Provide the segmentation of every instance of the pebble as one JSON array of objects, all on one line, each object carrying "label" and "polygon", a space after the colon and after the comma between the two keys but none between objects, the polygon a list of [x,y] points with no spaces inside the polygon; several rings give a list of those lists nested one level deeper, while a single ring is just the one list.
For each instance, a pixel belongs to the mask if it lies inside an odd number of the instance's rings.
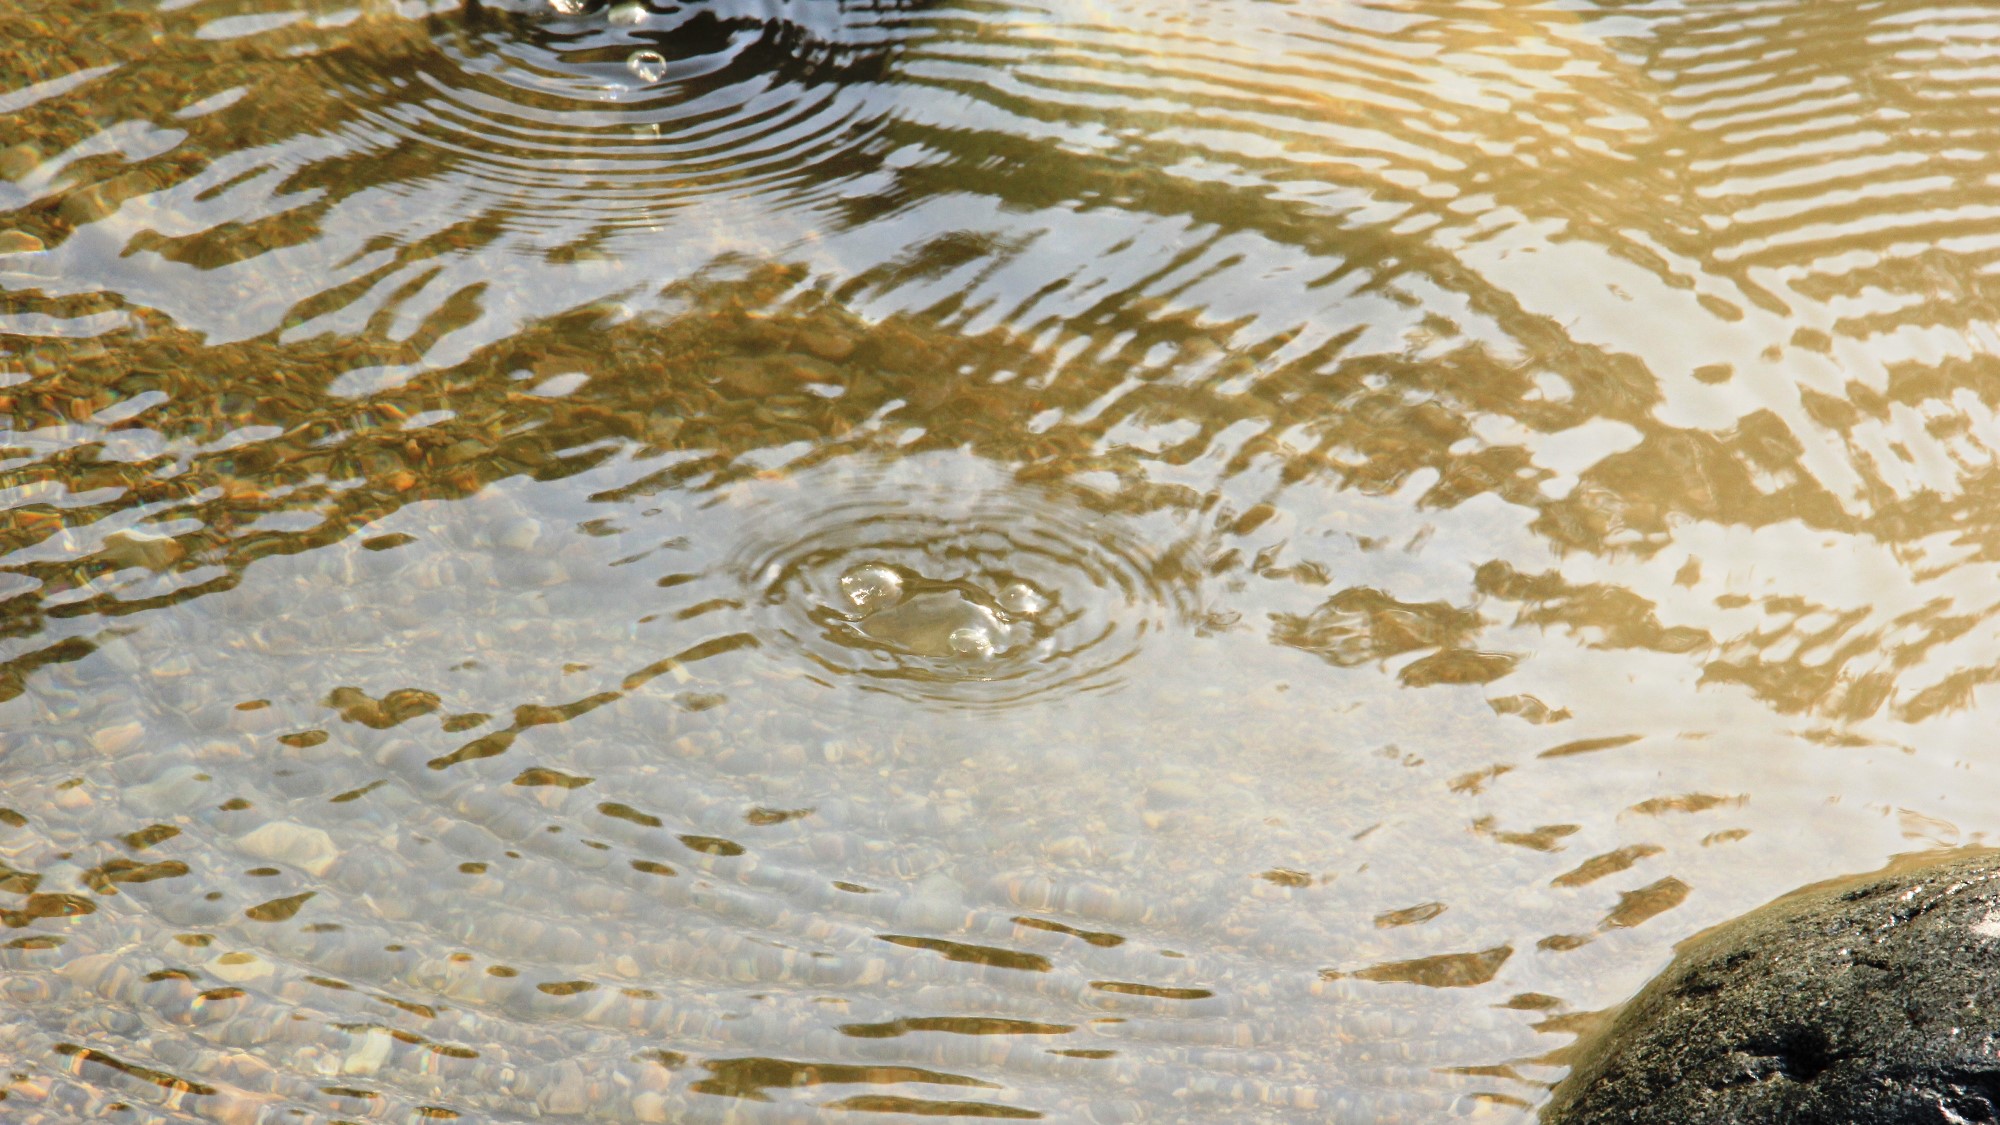
[{"label": "pebble", "polygon": [[967,912],[962,893],[956,882],[942,872],[934,872],[924,877],[917,885],[911,897],[898,904],[893,917],[898,926],[927,930],[947,930],[962,924]]},{"label": "pebble", "polygon": [[133,529],[128,529],[107,536],[96,556],[119,568],[139,567],[157,572],[166,570],[187,554],[185,548],[170,536]]},{"label": "pebble", "polygon": [[117,212],[127,198],[137,193],[137,182],[129,182],[129,174],[91,184],[69,192],[58,206],[57,210],[62,219],[74,226],[80,226],[99,221]]},{"label": "pebble", "polygon": [[130,675],[138,673],[143,666],[140,656],[126,638],[117,637],[100,643],[97,650],[97,655],[117,671]]},{"label": "pebble", "polygon": [[42,154],[33,144],[22,142],[0,150],[0,180],[19,181],[42,164]]},{"label": "pebble", "polygon": [[288,864],[317,876],[325,874],[339,857],[339,852],[330,835],[322,830],[283,820],[269,822],[237,839],[237,845],[240,850],[256,858]]},{"label": "pebble", "polygon": [[538,1099],[544,1111],[556,1116],[575,1116],[584,1113],[590,1106],[590,1087],[587,1079],[580,1067],[573,1063],[563,1063],[558,1068],[558,1075],[554,1082],[543,1088]]},{"label": "pebble", "polygon": [[222,954],[206,963],[204,967],[209,973],[219,979],[233,983],[240,983],[272,975],[273,967],[269,962],[253,953],[239,951]]},{"label": "pebble", "polygon": [[766,363],[748,358],[733,357],[723,359],[715,363],[711,371],[719,388],[733,397],[748,399],[764,398],[781,393],[787,389],[788,380]]},{"label": "pebble", "polygon": [[137,745],[144,735],[144,728],[139,722],[128,722],[98,729],[92,736],[92,744],[101,753],[108,755],[117,755]]},{"label": "pebble", "polygon": [[197,804],[208,789],[210,777],[192,765],[174,766],[152,781],[127,789],[124,794],[124,803],[136,812],[151,816],[160,816],[185,812]]},{"label": "pebble", "polygon": [[491,530],[489,540],[494,546],[517,552],[525,552],[534,547],[541,537],[541,527],[536,521],[526,518],[518,518],[505,521]]},{"label": "pebble", "polygon": [[369,1029],[360,1036],[360,1040],[340,1062],[338,1073],[346,1074],[371,1075],[379,1071],[389,1056],[393,1039],[392,1034],[384,1028],[377,1027]]},{"label": "pebble", "polygon": [[1184,808],[1201,804],[1208,798],[1208,791],[1202,786],[1192,781],[1173,778],[1163,778],[1149,783],[1144,791],[1146,806],[1158,809]]},{"label": "pebble", "polygon": [[837,362],[848,358],[855,349],[855,340],[850,334],[833,329],[813,327],[800,331],[796,337],[796,344],[807,352],[823,360]]}]

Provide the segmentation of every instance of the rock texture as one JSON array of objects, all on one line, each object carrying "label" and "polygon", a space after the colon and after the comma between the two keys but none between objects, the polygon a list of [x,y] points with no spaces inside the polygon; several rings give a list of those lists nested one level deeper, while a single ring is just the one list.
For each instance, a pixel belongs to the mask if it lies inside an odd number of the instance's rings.
[{"label": "rock texture", "polygon": [[1809,888],[1688,942],[1675,962],[1579,1052],[1579,1064],[1543,1114],[1544,1125],[1625,1122],[1700,1125],[2000,1122],[2000,853],[1961,854],[1904,864],[1865,877]]}]

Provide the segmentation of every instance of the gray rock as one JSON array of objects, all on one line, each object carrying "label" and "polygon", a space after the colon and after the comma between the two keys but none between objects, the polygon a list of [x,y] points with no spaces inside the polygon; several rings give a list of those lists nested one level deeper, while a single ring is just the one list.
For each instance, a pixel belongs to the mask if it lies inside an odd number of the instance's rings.
[{"label": "gray rock", "polygon": [[1544,1125],[1621,1122],[1699,1125],[2000,1122],[2000,854],[1989,851],[1907,862],[1867,876],[1812,886],[1685,943],[1675,962],[1589,1042],[1578,1045],[1578,1064],[1543,1114]]}]

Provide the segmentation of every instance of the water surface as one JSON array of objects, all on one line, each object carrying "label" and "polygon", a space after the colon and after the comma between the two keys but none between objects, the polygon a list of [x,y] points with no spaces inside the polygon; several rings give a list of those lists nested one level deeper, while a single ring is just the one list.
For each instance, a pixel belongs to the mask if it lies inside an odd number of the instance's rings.
[{"label": "water surface", "polygon": [[597,5],[31,0],[0,12],[0,979],[9,1120],[740,1122],[992,1117],[1077,1122],[1531,1120],[1577,1035],[1664,965],[1676,941],[1804,883],[2000,833],[1989,734],[2000,667],[2000,430],[1998,25],[1984,9],[1927,3],[961,2],[787,0]]}]

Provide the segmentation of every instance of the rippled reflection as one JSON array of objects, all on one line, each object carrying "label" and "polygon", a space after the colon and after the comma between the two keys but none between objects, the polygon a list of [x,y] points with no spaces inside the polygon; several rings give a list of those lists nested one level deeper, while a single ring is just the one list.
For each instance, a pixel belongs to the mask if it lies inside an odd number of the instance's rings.
[{"label": "rippled reflection", "polygon": [[0,13],[0,988],[20,1016],[0,1031],[9,1121],[814,1121],[830,1113],[1099,1121],[1528,1119],[1564,1066],[1563,1046],[1664,962],[1676,940],[1805,882],[1999,830],[1984,733],[1995,671],[1993,157],[1990,16],[1937,3],[1592,5],[1016,3],[64,0]]}]

